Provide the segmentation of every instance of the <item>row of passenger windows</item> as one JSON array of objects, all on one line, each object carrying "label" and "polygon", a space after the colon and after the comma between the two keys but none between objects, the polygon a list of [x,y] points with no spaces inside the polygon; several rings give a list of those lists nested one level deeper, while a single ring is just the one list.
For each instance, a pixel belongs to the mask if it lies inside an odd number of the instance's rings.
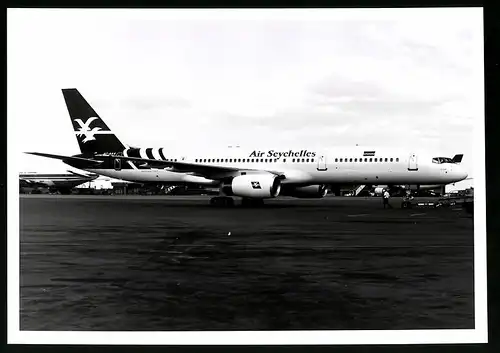
[{"label": "row of passenger windows", "polygon": [[[399,158],[364,158],[364,162],[395,162],[399,162]],[[363,162],[363,158],[340,158],[335,158],[335,162]]]},{"label": "row of passenger windows", "polygon": [[[245,163],[243,162],[252,163],[266,163],[279,162],[279,159],[195,159],[195,162],[204,163]],[[399,162],[399,158],[339,158],[335,158],[335,162],[395,162]],[[293,163],[310,163],[316,160],[313,158],[294,158],[290,161]],[[281,161],[286,163],[286,158]]]},{"label": "row of passenger windows", "polygon": [[[274,163],[281,161],[278,159],[248,159],[250,158],[244,159],[195,159],[195,162],[206,163],[219,163],[223,162],[230,163],[245,163],[243,162],[252,163],[269,163],[276,162]],[[293,163],[300,163],[298,162],[307,163],[313,162],[316,160],[313,158],[301,158],[303,159],[298,158],[294,158],[290,161]],[[286,162],[286,159],[283,159],[282,162]]]}]

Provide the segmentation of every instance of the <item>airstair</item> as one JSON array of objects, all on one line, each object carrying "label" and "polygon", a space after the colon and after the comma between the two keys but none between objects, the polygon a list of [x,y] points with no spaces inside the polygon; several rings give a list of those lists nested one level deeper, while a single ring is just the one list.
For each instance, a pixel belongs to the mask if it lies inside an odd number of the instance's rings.
[{"label": "airstair", "polygon": [[168,186],[170,187],[165,187],[164,191],[167,195],[171,193],[177,188],[179,187],[177,186]]},{"label": "airstair", "polygon": [[354,192],[354,196],[358,196],[358,194],[364,190],[366,186],[367,185],[360,185],[360,186],[356,188]]}]

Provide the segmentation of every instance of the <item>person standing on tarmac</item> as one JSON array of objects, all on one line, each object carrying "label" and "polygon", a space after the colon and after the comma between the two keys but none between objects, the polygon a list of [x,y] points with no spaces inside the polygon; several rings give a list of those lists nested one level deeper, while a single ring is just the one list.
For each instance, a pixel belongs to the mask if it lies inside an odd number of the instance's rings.
[{"label": "person standing on tarmac", "polygon": [[387,189],[386,188],[383,192],[383,205],[385,210],[387,204],[388,208],[392,208],[392,207],[389,203],[390,194],[389,193]]}]

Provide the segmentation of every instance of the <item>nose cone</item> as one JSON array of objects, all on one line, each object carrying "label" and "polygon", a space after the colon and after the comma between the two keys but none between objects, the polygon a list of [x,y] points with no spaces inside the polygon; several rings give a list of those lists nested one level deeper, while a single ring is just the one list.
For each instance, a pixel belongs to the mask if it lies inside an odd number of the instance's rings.
[{"label": "nose cone", "polygon": [[467,178],[468,174],[462,167],[457,167],[456,165],[453,169],[453,174],[455,178],[459,181],[463,180]]}]

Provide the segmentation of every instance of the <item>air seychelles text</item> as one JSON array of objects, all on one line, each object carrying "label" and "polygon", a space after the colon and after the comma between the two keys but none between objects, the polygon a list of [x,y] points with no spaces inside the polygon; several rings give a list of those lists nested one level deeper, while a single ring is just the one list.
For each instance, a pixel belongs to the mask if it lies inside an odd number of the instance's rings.
[{"label": "air seychelles text", "polygon": [[250,155],[249,157],[251,158],[256,157],[258,158],[263,157],[279,158],[284,157],[307,157],[311,158],[316,156],[316,152],[312,152],[307,150],[303,150],[297,151],[290,150],[286,152],[272,150],[264,151],[258,151],[254,150]]}]

